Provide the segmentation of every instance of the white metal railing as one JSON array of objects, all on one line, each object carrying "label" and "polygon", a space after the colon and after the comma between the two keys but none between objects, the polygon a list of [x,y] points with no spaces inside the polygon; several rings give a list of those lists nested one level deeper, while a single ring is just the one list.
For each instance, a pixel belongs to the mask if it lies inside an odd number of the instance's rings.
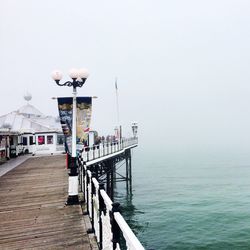
[{"label": "white metal railing", "polygon": [[126,243],[127,249],[132,249],[137,250],[144,249],[143,247],[128,225],[121,214],[118,212],[114,212],[114,216],[115,220],[117,223],[122,233]]},{"label": "white metal railing", "polygon": [[100,144],[92,146],[91,147],[87,146],[82,149],[81,154],[83,161],[86,162],[94,160],[108,155],[113,154],[132,146],[138,144],[138,139],[136,138],[130,138],[126,139],[122,139],[121,141],[111,142],[101,142]]},{"label": "white metal railing", "polygon": [[99,184],[95,177],[93,177],[91,171],[86,171],[87,175],[86,183],[87,191],[86,195],[87,199],[87,208],[88,212],[95,235],[100,249],[104,249],[106,250],[113,249],[120,250],[120,236],[122,232],[122,234],[126,244],[127,249],[132,250],[144,250],[144,248],[140,242],[130,228],[124,219],[119,210],[119,203],[113,203],[105,191],[103,184]]},{"label": "white metal railing", "polygon": [[[84,198],[86,203],[87,211],[91,221],[92,227],[96,237],[99,249],[107,250],[111,249],[116,250],[120,250],[120,239],[123,235],[127,249],[132,250],[143,250],[144,248],[141,244],[128,225],[121,214],[119,208],[120,204],[112,201],[104,189],[104,183],[99,183],[95,177],[95,173],[88,170],[85,161],[84,164],[80,164],[79,169],[80,170],[79,177],[80,189],[84,194]],[[88,152],[85,155],[89,161],[111,154],[121,151],[138,143],[136,138],[131,140],[125,140],[120,143],[111,145],[107,144],[104,146],[97,149],[93,148],[90,150],[82,152]]]},{"label": "white metal railing", "polygon": [[102,224],[102,235],[103,233],[102,242],[102,248],[105,249],[112,249],[113,247],[112,241],[113,237],[112,232],[112,227],[111,223],[110,214],[111,213],[107,212],[112,210],[112,201],[104,190],[100,190],[101,200],[102,198],[101,202],[103,202],[102,207],[102,209],[100,217]]}]

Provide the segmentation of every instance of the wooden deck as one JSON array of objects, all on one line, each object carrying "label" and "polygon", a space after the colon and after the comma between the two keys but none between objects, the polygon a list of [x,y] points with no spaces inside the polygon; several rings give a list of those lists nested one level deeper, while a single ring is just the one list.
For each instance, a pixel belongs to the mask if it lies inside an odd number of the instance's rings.
[{"label": "wooden deck", "polygon": [[47,156],[49,157],[31,158],[0,178],[0,249],[92,249],[89,238],[86,232],[86,224],[83,218],[80,206],[65,206],[65,202],[67,198],[67,190],[68,180],[67,171],[65,168],[65,156]]}]

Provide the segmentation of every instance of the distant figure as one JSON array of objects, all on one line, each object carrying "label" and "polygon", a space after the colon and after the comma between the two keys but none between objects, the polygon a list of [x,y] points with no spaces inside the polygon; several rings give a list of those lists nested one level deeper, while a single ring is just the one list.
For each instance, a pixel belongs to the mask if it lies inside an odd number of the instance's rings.
[{"label": "distant figure", "polygon": [[96,139],[96,140],[95,144],[98,145],[101,143],[101,137],[98,136]]}]

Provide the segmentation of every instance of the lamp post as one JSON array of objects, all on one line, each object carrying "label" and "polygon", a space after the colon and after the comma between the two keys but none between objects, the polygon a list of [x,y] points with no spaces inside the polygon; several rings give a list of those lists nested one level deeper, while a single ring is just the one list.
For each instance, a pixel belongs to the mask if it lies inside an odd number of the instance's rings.
[{"label": "lamp post", "polygon": [[137,122],[133,122],[132,125],[132,130],[134,138],[138,137],[137,136],[138,127],[138,123]]},{"label": "lamp post", "polygon": [[69,73],[70,78],[71,77],[72,81],[67,81],[64,83],[60,83],[61,78],[62,80],[62,75],[61,71],[57,70],[53,71],[52,73],[52,77],[55,81],[58,86],[64,86],[73,87],[73,104],[72,125],[72,148],[71,163],[69,167],[68,194],[68,198],[66,204],[69,205],[79,204],[78,191],[78,171],[76,155],[76,105],[77,87],[82,87],[89,75],[88,71],[85,69],[81,69],[79,70],[75,69],[71,69]]}]

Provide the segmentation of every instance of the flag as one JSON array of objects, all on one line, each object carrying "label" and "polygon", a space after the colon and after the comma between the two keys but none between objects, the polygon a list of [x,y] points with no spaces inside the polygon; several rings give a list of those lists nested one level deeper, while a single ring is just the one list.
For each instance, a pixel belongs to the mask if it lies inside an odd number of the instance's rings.
[{"label": "flag", "polygon": [[87,133],[90,131],[90,128],[87,128],[83,130],[86,134]]},{"label": "flag", "polygon": [[115,85],[115,89],[118,90],[117,84],[117,80],[116,78]]}]

